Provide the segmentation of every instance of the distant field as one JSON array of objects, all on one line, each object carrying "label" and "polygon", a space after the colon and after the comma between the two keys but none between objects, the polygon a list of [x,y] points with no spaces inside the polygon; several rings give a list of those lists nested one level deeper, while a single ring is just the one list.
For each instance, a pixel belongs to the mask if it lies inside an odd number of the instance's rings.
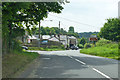
[{"label": "distant field", "polygon": [[88,54],[92,55],[104,57],[114,59],[118,59],[116,60],[120,59],[118,51],[118,44],[116,43],[107,43],[109,44],[105,44],[101,46],[92,47],[87,49],[83,49],[79,51],[82,53]]}]

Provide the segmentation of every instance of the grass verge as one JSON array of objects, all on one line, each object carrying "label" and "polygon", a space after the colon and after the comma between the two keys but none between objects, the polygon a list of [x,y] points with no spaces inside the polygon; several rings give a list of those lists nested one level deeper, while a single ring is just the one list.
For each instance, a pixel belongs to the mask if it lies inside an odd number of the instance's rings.
[{"label": "grass verge", "polygon": [[20,70],[24,69],[24,67],[35,59],[39,56],[39,54],[34,52],[27,52],[23,51],[23,52],[14,51],[9,54],[6,54],[2,60],[2,77],[5,78],[13,78],[17,72],[22,71]]},{"label": "grass verge", "polygon": [[80,50],[81,53],[83,53],[91,55],[99,56],[108,58],[113,59],[120,60],[118,48],[118,44],[109,43],[111,44],[106,44],[102,46],[90,47],[92,48],[84,49]]}]

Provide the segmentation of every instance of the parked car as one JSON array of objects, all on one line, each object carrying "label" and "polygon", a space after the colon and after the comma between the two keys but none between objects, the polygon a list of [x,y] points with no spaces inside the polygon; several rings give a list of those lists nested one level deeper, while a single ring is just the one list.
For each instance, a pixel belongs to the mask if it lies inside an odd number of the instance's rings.
[{"label": "parked car", "polygon": [[80,49],[76,46],[71,46],[71,49],[73,50],[77,50]]},{"label": "parked car", "polygon": [[22,46],[23,49],[28,50],[28,47],[24,46]]}]

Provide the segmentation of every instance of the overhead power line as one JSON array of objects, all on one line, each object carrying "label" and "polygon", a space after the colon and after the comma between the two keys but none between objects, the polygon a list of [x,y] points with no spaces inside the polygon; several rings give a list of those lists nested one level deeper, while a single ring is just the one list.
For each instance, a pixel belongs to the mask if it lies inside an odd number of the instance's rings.
[{"label": "overhead power line", "polygon": [[94,26],[89,24],[83,23],[76,21],[65,18],[56,16],[54,15],[49,14],[49,15],[60,18],[68,21],[73,22],[79,24],[85,25],[91,27],[89,26],[94,27],[96,26]]}]

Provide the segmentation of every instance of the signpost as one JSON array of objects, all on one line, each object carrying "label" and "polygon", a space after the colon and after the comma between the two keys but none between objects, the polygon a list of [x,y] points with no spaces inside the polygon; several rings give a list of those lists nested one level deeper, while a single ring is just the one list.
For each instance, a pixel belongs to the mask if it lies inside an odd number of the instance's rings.
[{"label": "signpost", "polygon": [[97,41],[99,39],[96,37],[92,37],[88,39],[90,40],[88,41]]},{"label": "signpost", "polygon": [[91,40],[96,47],[95,43],[98,39],[96,35],[91,35],[89,39],[90,42]]},{"label": "signpost", "polygon": [[28,43],[30,43],[30,39],[28,39]]}]

